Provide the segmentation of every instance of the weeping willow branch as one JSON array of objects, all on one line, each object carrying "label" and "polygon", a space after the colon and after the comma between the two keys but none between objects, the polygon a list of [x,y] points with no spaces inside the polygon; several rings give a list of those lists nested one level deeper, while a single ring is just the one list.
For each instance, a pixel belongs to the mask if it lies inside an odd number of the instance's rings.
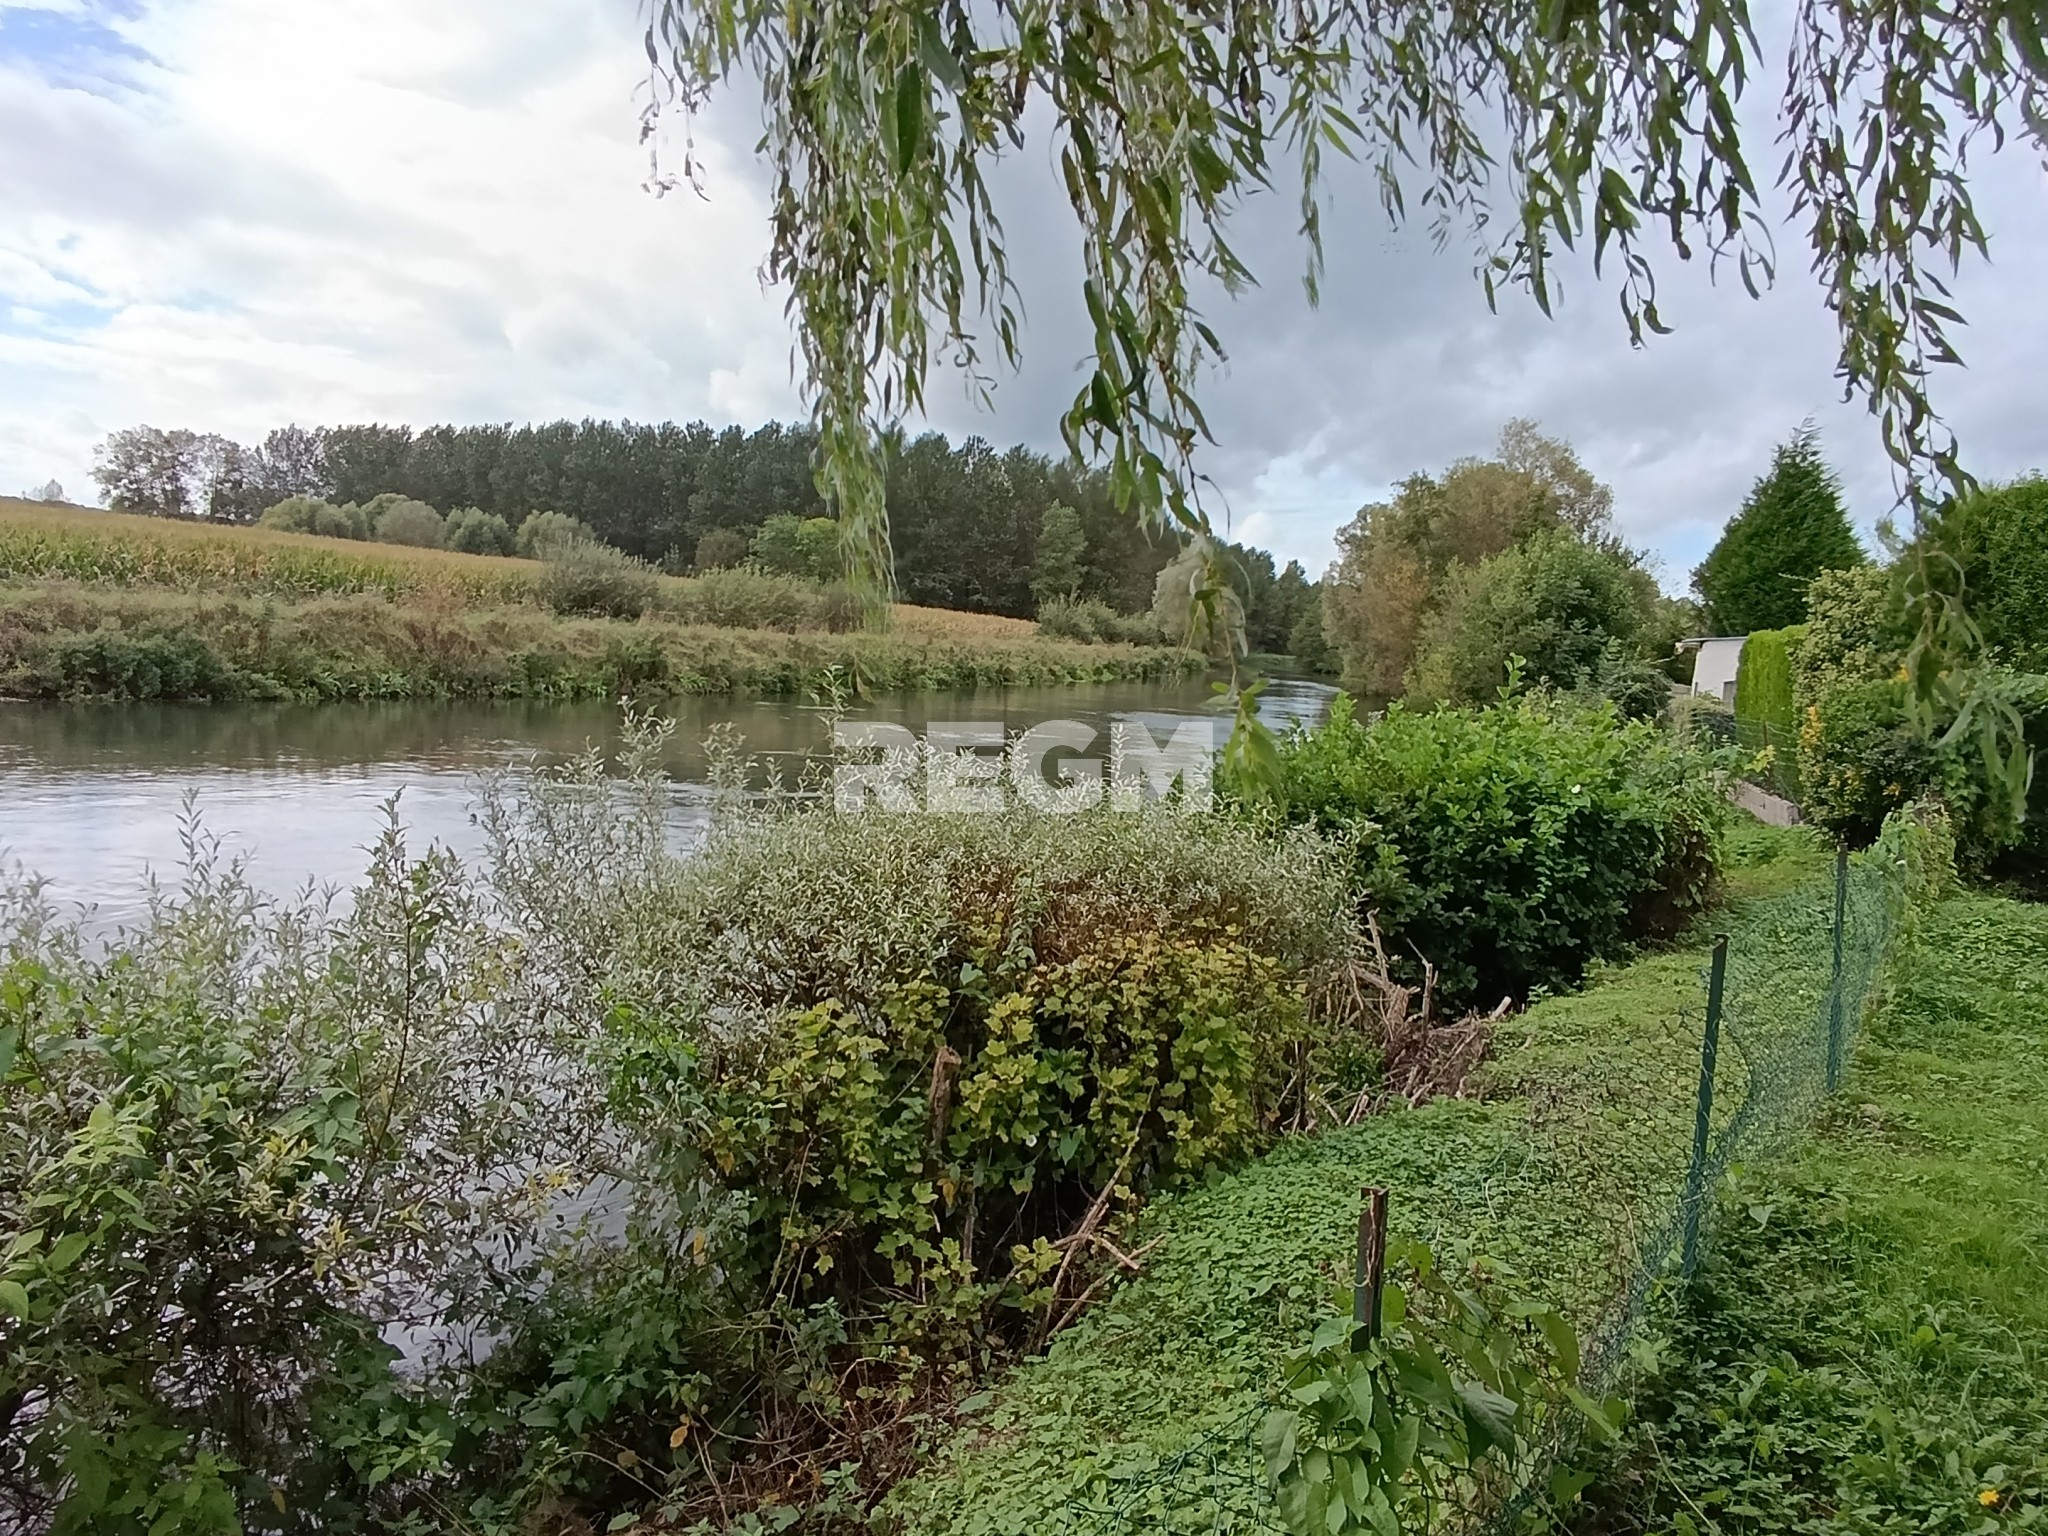
[{"label": "weeping willow branch", "polygon": [[[1233,294],[1253,277],[1229,241],[1230,220],[1250,193],[1293,180],[1312,301],[1322,276],[1321,216],[1330,154],[1356,165],[1395,225],[1421,219],[1441,245],[1463,238],[1490,302],[1516,288],[1550,311],[1556,254],[1589,243],[1597,270],[1614,273],[1630,338],[1661,331],[1653,250],[1731,264],[1754,294],[1777,270],[1737,106],[1764,61],[1744,0],[1542,0],[1512,5],[1456,0],[983,0],[651,0],[649,132],[671,106],[692,114],[728,79],[758,83],[775,189],[767,277],[786,286],[820,438],[819,483],[838,509],[850,572],[875,614],[885,613],[891,575],[880,441],[921,404],[934,357],[956,364],[984,394],[991,364],[1019,362],[1018,302],[987,171],[1034,127],[1049,135],[1079,242],[1093,356],[1061,427],[1071,449],[1105,468],[1119,504],[1152,526],[1199,538],[1211,530],[1193,457],[1209,434],[1196,384],[1225,348],[1193,299],[1206,285]],[[1841,334],[1838,376],[1874,412],[1913,517],[1970,482],[1929,398],[1929,369],[1956,359],[1946,274],[1985,241],[1966,186],[1970,150],[2016,129],[2048,145],[2043,0],[1801,0],[1782,71],[1781,170]],[[1961,598],[1928,567],[1919,572],[1916,675],[1955,693],[1977,647]]]}]

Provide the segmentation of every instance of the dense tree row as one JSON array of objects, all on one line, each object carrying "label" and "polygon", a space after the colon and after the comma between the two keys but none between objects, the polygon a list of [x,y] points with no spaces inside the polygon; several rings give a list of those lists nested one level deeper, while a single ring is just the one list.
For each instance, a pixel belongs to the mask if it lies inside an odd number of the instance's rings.
[{"label": "dense tree row", "polygon": [[[113,434],[99,452],[95,475],[109,503],[119,510],[248,522],[288,496],[361,504],[393,494],[445,511],[473,507],[516,528],[536,511],[552,510],[580,520],[608,544],[679,570],[698,563],[700,549],[725,564],[776,516],[812,520],[828,514],[813,480],[814,437],[808,428],[772,423],[757,429],[585,421],[526,426],[282,428],[253,449],[216,436],[143,427]],[[1061,556],[1078,567],[1078,595],[1131,614],[1149,607],[1158,571],[1177,553],[1171,541],[1149,537],[1116,509],[1103,476],[1022,447],[1000,450],[976,437],[956,446],[936,432],[891,444],[888,491],[899,588],[906,601],[1023,616],[1036,610],[1033,582],[1045,513],[1057,503],[1075,514],[1081,543]],[[1253,579],[1274,582],[1270,559],[1259,554],[1245,561]]]}]

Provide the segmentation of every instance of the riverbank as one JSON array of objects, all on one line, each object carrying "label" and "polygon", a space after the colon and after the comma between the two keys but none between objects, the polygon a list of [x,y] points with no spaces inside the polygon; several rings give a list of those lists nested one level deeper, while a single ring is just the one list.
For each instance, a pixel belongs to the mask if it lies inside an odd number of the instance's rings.
[{"label": "riverbank", "polygon": [[400,602],[376,590],[301,601],[47,581],[0,586],[0,696],[28,699],[335,701],[389,699],[578,699],[707,695],[794,696],[1182,679],[1199,675],[1206,663],[1188,650],[1078,644],[984,632],[950,637],[910,623],[890,634],[727,628],[652,616],[630,621],[560,617],[528,604],[435,601],[418,591]]}]

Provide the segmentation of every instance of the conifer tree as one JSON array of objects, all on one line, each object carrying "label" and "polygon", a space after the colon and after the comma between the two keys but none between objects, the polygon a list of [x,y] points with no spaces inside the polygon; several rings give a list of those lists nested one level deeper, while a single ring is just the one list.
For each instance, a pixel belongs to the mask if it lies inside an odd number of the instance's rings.
[{"label": "conifer tree", "polygon": [[1816,430],[1810,421],[1775,451],[1771,471],[1755,484],[1738,515],[1727,525],[1720,540],[1693,574],[1693,586],[1707,605],[1711,627],[1719,634],[1741,634],[1786,627],[1807,619],[1807,586],[1819,572],[1863,565],[1866,557],[1843,508],[1839,479],[1822,458]]}]

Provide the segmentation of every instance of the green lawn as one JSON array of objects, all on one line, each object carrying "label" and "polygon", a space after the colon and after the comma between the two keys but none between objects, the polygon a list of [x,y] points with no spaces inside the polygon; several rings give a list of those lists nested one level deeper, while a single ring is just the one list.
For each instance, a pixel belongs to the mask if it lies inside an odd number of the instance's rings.
[{"label": "green lawn", "polygon": [[1593,1491],[1582,1532],[1779,1533],[1962,1533],[2048,1530],[2048,907],[1974,895],[1951,899],[1933,912],[1901,961],[1893,1001],[1872,1021],[1844,1093],[1823,1128],[1792,1158],[1736,1183],[1702,1279],[1676,1318],[1647,1385],[1628,1456]]}]

